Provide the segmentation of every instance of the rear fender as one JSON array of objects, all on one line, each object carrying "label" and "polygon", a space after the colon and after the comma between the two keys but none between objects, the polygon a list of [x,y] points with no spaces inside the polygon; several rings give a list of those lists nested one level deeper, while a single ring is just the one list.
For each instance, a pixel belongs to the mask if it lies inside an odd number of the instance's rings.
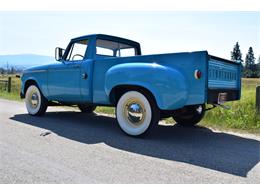
[{"label": "rear fender", "polygon": [[108,70],[105,76],[105,92],[109,97],[111,92],[115,87],[122,85],[135,86],[139,86],[144,88],[151,92],[153,95],[159,108],[163,110],[171,110],[180,108],[184,106],[187,100],[188,94],[185,77],[176,69],[169,67],[151,63],[126,63],[122,64],[119,64],[112,67]]}]

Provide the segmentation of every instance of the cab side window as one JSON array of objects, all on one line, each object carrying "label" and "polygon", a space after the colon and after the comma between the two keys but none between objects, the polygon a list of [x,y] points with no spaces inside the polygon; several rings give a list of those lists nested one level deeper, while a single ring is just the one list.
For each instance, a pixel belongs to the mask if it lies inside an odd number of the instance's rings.
[{"label": "cab side window", "polygon": [[136,51],[135,48],[128,46],[129,45],[120,44],[120,48],[116,51],[116,56],[119,57],[125,57],[134,56],[136,55]]},{"label": "cab side window", "polygon": [[134,47],[130,45],[114,41],[99,39],[97,39],[96,42],[96,56],[97,58],[116,57],[122,57],[133,56],[137,55],[137,49]]},{"label": "cab side window", "polygon": [[82,41],[74,42],[71,46],[69,52],[66,58],[67,61],[72,61],[83,60],[85,56],[86,51],[88,46],[88,40],[80,40]]},{"label": "cab side window", "polygon": [[110,40],[97,39],[96,42],[96,55],[99,57],[115,57],[115,55],[114,51],[118,48],[118,44],[117,42],[109,41]]}]

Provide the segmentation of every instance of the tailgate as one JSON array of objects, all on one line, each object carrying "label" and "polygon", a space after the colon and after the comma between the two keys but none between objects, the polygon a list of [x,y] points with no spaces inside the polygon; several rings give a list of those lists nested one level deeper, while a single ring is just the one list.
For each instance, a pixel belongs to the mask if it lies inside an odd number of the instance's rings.
[{"label": "tailgate", "polygon": [[240,99],[241,83],[241,65],[238,63],[227,60],[213,56],[209,55],[208,72],[208,103],[217,103],[220,94],[224,94],[226,96],[225,101],[229,101],[238,100]]}]

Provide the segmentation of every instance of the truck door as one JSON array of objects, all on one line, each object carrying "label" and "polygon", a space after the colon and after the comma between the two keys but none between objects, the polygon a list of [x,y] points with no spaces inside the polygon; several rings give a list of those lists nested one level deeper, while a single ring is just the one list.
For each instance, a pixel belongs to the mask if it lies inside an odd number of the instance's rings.
[{"label": "truck door", "polygon": [[64,57],[63,61],[53,66],[49,67],[48,78],[48,88],[49,98],[52,100],[68,102],[82,102],[81,87],[81,80],[83,77],[81,68],[83,65],[85,60],[84,59],[88,44],[88,40],[80,40],[74,42],[70,44],[69,49],[67,56]]},{"label": "truck door", "polygon": [[49,99],[59,101],[65,101],[79,100],[80,96],[79,81],[80,69],[77,64],[71,63],[72,62],[67,62],[63,62],[58,64],[53,65],[49,68],[48,77],[48,87]]}]

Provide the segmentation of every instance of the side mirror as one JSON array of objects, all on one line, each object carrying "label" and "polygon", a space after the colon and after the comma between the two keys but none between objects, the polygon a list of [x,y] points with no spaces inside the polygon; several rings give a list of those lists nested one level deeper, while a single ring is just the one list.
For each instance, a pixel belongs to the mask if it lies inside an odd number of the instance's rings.
[{"label": "side mirror", "polygon": [[55,58],[57,61],[61,61],[65,50],[61,48],[57,47],[55,49]]}]

